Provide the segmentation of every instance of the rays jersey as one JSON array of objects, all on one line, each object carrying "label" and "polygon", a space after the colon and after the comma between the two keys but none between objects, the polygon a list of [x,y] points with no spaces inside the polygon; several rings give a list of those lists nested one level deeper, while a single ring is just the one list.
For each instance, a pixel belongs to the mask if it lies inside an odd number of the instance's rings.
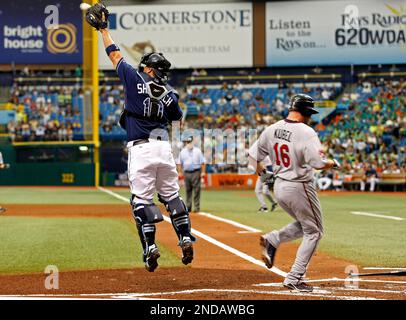
[{"label": "rays jersey", "polygon": [[127,134],[127,141],[131,141],[141,139],[146,139],[150,137],[151,132],[159,129],[167,135],[167,126],[170,122],[180,120],[183,114],[178,102],[178,93],[169,85],[162,85],[155,82],[153,78],[149,77],[146,73],[140,72],[129,64],[122,58],[117,65],[116,71],[124,87],[125,93],[125,103],[124,110],[120,119],[120,126],[126,130]]}]

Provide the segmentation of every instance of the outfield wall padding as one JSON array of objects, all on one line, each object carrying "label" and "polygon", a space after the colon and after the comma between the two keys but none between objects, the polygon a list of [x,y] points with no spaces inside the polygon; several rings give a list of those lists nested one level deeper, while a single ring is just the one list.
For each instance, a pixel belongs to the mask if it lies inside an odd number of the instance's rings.
[{"label": "outfield wall padding", "polygon": [[[43,186],[47,185],[62,186],[93,186],[95,179],[95,167],[93,161],[89,160],[92,156],[85,160],[73,157],[73,161],[63,161],[56,156],[54,159],[46,161],[30,161],[29,158],[30,153],[35,154],[39,147],[34,146],[27,150],[28,160],[20,159],[17,154],[17,148],[9,145],[1,146],[0,150],[3,154],[4,162],[11,164],[9,169],[0,170],[0,185],[13,185],[20,186],[36,185]],[[54,146],[52,147],[47,147],[55,150],[57,156],[61,146]],[[70,148],[77,148],[77,145]],[[66,151],[67,146],[63,146]]]}]

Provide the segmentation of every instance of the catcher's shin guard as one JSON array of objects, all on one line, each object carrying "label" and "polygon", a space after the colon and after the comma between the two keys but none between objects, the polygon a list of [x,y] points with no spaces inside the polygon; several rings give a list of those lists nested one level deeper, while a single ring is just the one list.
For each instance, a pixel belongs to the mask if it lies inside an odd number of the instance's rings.
[{"label": "catcher's shin guard", "polygon": [[167,211],[170,215],[171,221],[175,231],[177,234],[180,241],[185,237],[189,237],[193,241],[197,240],[191,233],[191,224],[190,220],[189,213],[182,199],[178,196],[172,200],[166,201],[159,195],[159,200],[164,204]]},{"label": "catcher's shin guard", "polygon": [[140,240],[143,247],[144,253],[144,263],[145,261],[148,247],[149,247],[155,244],[155,237],[156,229],[155,224],[148,222],[145,215],[145,205],[141,204],[132,204],[132,208],[133,216],[135,220]]}]

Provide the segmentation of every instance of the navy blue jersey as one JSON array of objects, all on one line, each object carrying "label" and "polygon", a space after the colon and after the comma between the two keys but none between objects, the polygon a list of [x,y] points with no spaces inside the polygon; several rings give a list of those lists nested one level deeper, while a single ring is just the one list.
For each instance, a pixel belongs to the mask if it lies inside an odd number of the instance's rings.
[{"label": "navy blue jersey", "polygon": [[129,112],[125,119],[125,127],[127,134],[127,140],[130,141],[140,139],[146,139],[150,137],[150,133],[154,130],[161,129],[165,130],[170,122],[180,120],[183,115],[178,103],[178,97],[174,90],[169,85],[161,86],[154,83],[152,78],[146,74],[138,71],[123,59],[121,59],[118,64],[116,70],[121,82],[124,86],[126,96],[125,101],[125,110]]}]

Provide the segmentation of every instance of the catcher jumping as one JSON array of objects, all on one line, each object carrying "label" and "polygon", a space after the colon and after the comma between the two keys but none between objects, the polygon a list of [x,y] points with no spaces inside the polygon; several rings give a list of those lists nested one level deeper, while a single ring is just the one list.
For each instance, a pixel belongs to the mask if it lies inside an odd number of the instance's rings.
[{"label": "catcher jumping", "polygon": [[156,224],[164,220],[160,210],[154,203],[154,195],[157,191],[159,201],[164,204],[168,212],[173,226],[179,240],[178,244],[182,251],[182,263],[186,265],[193,261],[193,243],[196,239],[191,233],[191,224],[188,210],[179,194],[178,175],[169,140],[168,125],[174,121],[181,121],[183,114],[178,102],[179,95],[167,82],[168,78],[167,74],[171,64],[161,53],[148,53],[143,56],[137,69],[128,64],[122,56],[119,48],[113,41],[107,29],[107,20],[109,13],[104,5],[98,3],[87,10],[86,19],[89,24],[101,32],[106,52],[115,68],[122,84],[125,89],[126,99],[124,108],[119,121],[121,127],[126,130],[127,135],[128,161],[128,175],[132,197],[131,204],[139,235],[144,251],[143,258],[147,271],[152,272],[158,267],[158,260],[160,252],[155,242]]}]

